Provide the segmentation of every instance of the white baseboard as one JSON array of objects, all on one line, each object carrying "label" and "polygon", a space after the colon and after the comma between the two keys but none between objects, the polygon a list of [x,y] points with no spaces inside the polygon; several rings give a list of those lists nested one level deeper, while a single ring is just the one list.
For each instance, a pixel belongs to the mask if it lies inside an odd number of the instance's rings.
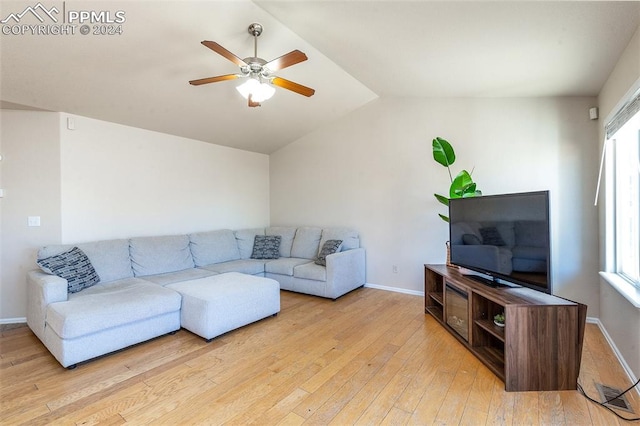
[{"label": "white baseboard", "polygon": [[0,319],[0,325],[9,324],[18,324],[25,323],[27,322],[26,317],[20,317],[18,318],[14,318]]},{"label": "white baseboard", "polygon": [[[587,323],[591,323],[597,325],[611,348],[618,359],[624,370],[631,382],[631,383],[635,383],[638,379],[633,372],[618,349],[610,335],[609,335],[601,321],[597,318],[587,317]],[[640,397],[640,388],[636,386],[636,391]]]},{"label": "white baseboard", "polygon": [[394,287],[385,286],[368,283],[365,283],[365,287],[400,293],[418,296],[424,296],[424,292],[422,291],[411,290]]}]

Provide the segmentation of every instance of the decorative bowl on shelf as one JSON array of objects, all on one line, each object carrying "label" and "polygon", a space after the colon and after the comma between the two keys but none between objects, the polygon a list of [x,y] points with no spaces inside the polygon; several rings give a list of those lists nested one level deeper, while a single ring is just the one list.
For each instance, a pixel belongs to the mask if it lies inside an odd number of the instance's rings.
[{"label": "decorative bowl on shelf", "polygon": [[501,313],[494,316],[494,324],[500,327],[504,327],[505,325],[505,317],[504,313]]}]

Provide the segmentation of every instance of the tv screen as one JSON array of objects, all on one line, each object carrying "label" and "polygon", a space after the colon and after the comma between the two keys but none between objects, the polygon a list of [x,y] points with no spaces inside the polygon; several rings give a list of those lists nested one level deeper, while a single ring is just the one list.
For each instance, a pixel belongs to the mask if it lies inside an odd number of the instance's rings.
[{"label": "tv screen", "polygon": [[502,280],[552,294],[550,266],[551,253],[550,246],[549,191],[531,192],[474,197],[449,200],[450,238],[450,262],[455,265],[484,274],[487,278],[480,280],[490,285],[499,285]]}]

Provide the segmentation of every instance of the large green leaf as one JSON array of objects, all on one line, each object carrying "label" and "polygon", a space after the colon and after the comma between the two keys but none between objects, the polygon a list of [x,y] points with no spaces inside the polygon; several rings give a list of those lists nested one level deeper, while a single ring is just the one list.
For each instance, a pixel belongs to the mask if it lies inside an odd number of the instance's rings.
[{"label": "large green leaf", "polygon": [[433,157],[435,161],[444,166],[448,167],[454,163],[456,158],[454,150],[450,143],[446,140],[437,136],[433,141],[432,144]]},{"label": "large green leaf", "polygon": [[449,199],[439,194],[434,194],[435,198],[442,204],[446,206],[450,205],[449,204]]},{"label": "large green leaf", "polygon": [[438,214],[440,218],[446,222],[449,222],[449,218],[446,216],[442,214]]},{"label": "large green leaf", "polygon": [[475,189],[475,191],[471,192],[466,192],[463,194],[463,198],[467,198],[471,197],[482,196],[482,192],[479,190]]},{"label": "large green leaf", "polygon": [[453,180],[450,187],[450,198],[462,198],[466,194],[475,193],[476,189],[476,185],[473,181],[472,177],[466,170],[462,170]]}]

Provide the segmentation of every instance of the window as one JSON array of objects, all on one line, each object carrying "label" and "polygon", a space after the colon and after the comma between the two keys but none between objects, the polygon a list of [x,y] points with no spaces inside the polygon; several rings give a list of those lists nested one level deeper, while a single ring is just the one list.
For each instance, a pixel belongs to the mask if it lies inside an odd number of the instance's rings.
[{"label": "window", "polygon": [[613,238],[609,238],[610,242],[607,249],[613,272],[640,288],[640,90],[631,99],[614,117],[612,121],[606,126],[607,143],[610,148],[610,170],[609,191],[611,195],[608,199],[609,224],[608,229]]}]

